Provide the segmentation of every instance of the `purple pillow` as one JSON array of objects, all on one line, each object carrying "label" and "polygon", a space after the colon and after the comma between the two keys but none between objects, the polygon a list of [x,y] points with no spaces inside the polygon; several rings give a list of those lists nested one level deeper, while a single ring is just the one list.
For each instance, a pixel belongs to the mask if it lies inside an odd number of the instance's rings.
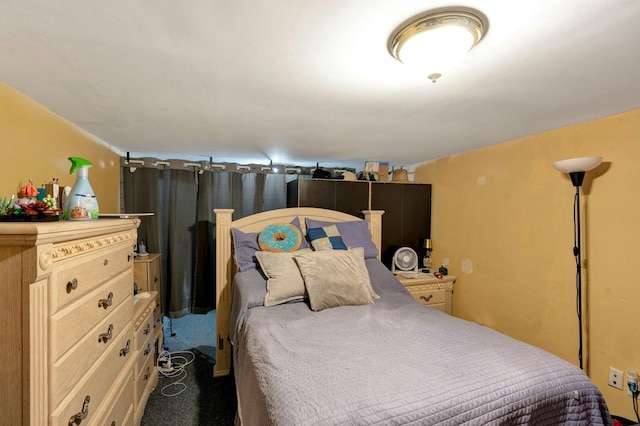
[{"label": "purple pillow", "polygon": [[364,258],[376,258],[378,255],[378,249],[373,242],[368,226],[368,222],[364,220],[358,221],[336,222],[328,222],[305,218],[307,229],[323,227],[331,225],[336,225],[340,235],[347,247],[364,247]]},{"label": "purple pillow", "polygon": [[[260,251],[258,240],[260,232],[250,233],[245,233],[235,228],[231,228],[233,240],[234,256],[236,264],[241,272],[258,268],[259,264],[255,254],[256,251]],[[289,223],[301,230],[300,222],[298,216]],[[308,244],[303,237],[302,242],[298,249],[309,248]]]}]

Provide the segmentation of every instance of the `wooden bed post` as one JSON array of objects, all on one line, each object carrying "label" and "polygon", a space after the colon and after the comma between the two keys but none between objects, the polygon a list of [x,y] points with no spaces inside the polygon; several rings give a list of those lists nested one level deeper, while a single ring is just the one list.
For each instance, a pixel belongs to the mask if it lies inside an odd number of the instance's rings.
[{"label": "wooden bed post", "polygon": [[383,210],[366,210],[362,212],[365,219],[369,224],[369,228],[372,238],[372,239],[378,248],[378,255],[377,257],[380,261],[381,257],[381,248],[382,226],[382,215],[386,212]]},{"label": "wooden bed post", "polygon": [[231,283],[234,265],[231,254],[231,226],[233,209],[213,209],[216,216],[216,265],[226,265],[225,268],[216,268],[216,360],[213,373],[214,377],[228,375],[230,371],[231,361],[231,345],[229,339],[229,327],[231,296]]}]

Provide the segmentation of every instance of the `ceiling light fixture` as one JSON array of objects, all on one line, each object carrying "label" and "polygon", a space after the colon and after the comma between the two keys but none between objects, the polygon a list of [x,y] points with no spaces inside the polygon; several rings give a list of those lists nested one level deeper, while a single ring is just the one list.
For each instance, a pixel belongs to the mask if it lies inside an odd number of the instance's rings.
[{"label": "ceiling light fixture", "polygon": [[478,15],[469,11],[441,11],[439,12],[431,12],[411,21],[407,24],[400,27],[390,38],[388,47],[392,56],[402,63],[420,68],[426,72],[429,78],[435,83],[438,78],[461,62],[465,56],[482,38],[486,29],[486,25]]}]

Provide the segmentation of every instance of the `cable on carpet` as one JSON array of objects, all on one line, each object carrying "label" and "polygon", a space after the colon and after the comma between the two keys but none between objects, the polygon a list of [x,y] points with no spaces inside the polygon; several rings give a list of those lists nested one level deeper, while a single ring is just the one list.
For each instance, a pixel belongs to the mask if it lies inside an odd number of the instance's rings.
[{"label": "cable on carpet", "polygon": [[[195,360],[195,353],[188,351],[176,351],[174,352],[162,351],[157,360],[158,373],[166,378],[176,378],[175,381],[161,388],[161,395],[168,397],[173,397],[179,395],[187,389],[187,385],[183,382],[187,376],[186,367]],[[179,389],[172,392],[167,391],[167,389],[173,389],[176,387]]]}]

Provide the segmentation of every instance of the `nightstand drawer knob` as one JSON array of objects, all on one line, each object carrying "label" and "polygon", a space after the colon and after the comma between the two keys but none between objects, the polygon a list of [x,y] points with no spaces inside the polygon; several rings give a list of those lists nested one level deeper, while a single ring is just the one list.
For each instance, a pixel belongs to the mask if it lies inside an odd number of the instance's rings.
[{"label": "nightstand drawer knob", "polygon": [[429,302],[433,298],[433,294],[431,294],[427,297],[423,296],[420,296],[420,299],[426,301],[424,302]]}]

